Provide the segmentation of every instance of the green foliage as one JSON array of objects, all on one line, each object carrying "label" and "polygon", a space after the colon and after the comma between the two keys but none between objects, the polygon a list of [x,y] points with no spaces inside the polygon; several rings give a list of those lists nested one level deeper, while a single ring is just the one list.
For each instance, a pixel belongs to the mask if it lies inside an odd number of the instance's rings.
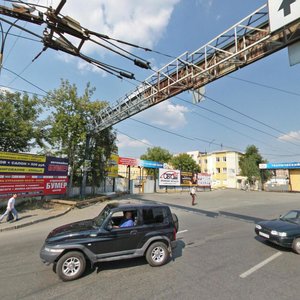
[{"label": "green foliage", "polygon": [[41,140],[37,137],[41,136],[42,131],[38,119],[39,113],[41,112],[40,101],[35,95],[31,98],[26,94],[22,95],[19,93],[11,93],[7,91],[0,93],[0,151],[16,152],[20,151],[23,152],[28,151],[37,144],[41,144]]},{"label": "green foliage", "polygon": [[184,153],[183,153],[176,156],[175,156],[171,159],[171,163],[174,168],[182,171],[191,172],[200,172],[200,167],[188,154]]},{"label": "green foliage", "polygon": [[[148,160],[155,161],[162,163],[168,163],[172,157],[172,154],[167,150],[160,147],[155,147],[151,148],[148,148],[146,153],[140,156],[140,159],[144,160]],[[147,172],[151,175],[154,175],[154,178],[156,178],[158,174],[158,169],[153,169],[149,168]]]},{"label": "green foliage", "polygon": [[260,154],[258,149],[255,145],[251,145],[246,148],[246,150],[244,156],[242,156],[239,162],[239,164],[241,171],[241,175],[243,176],[247,176],[248,181],[252,184],[257,180],[260,179],[260,172],[259,165],[260,163],[264,163],[266,162]]},{"label": "green foliage", "polygon": [[91,101],[94,90],[88,83],[85,89],[83,95],[79,96],[75,84],[72,85],[67,81],[62,80],[61,85],[58,89],[49,93],[45,99],[45,102],[50,109],[51,116],[49,117],[50,125],[47,136],[49,142],[53,148],[56,154],[67,156],[71,167],[71,187],[73,176],[80,176],[80,168],[86,159],[91,160],[92,169],[90,173],[90,177],[93,184],[98,185],[100,184],[99,180],[104,178],[104,167],[106,159],[110,156],[111,151],[116,150],[115,141],[115,134],[111,132],[111,128],[100,132],[93,130],[93,120],[97,118],[97,113],[108,104],[100,100]]},{"label": "green foliage", "polygon": [[146,153],[142,155],[141,155],[140,159],[147,160],[157,161],[158,162],[165,163],[169,162],[172,157],[172,154],[167,150],[160,147],[154,147],[152,148],[148,148]]}]

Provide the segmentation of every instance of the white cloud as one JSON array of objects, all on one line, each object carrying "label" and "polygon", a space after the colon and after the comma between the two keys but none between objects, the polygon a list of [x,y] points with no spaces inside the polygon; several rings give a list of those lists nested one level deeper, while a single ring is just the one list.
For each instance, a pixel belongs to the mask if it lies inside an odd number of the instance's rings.
[{"label": "white cloud", "polygon": [[278,139],[282,141],[293,141],[298,140],[299,142],[300,138],[300,131],[291,131],[290,133],[280,136]]},{"label": "white cloud", "polygon": [[[140,141],[132,139],[125,135],[119,133],[117,136],[117,146],[119,149],[128,148],[130,149],[135,148],[145,148],[150,147],[150,143],[148,140],[144,139],[143,139]],[[147,144],[149,145],[146,145]]]},{"label": "white cloud", "polygon": [[[152,48],[157,41],[161,38],[168,24],[175,5],[181,0],[142,0],[90,0],[86,1],[78,0],[67,1],[61,11],[62,15],[68,15],[80,23],[84,27],[94,31],[100,33],[138,45]],[[103,48],[89,42],[89,46],[84,47],[84,51],[89,54],[97,52],[103,55]],[[44,5],[49,5],[49,1],[44,0],[40,1],[35,0],[35,2]],[[60,0],[50,1],[53,8],[56,8]]]},{"label": "white cloud", "polygon": [[184,127],[187,123],[186,119],[185,114],[189,111],[187,107],[180,105],[176,105],[172,104],[169,100],[167,100],[139,114],[139,119],[144,120],[149,123],[170,129],[176,129]]}]

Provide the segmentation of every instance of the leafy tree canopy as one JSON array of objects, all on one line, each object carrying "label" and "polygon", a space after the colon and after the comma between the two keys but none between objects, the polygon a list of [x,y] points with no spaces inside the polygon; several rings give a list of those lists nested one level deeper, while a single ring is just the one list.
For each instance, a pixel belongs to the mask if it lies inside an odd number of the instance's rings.
[{"label": "leafy tree canopy", "polygon": [[185,153],[183,153],[175,156],[171,159],[171,163],[175,169],[178,169],[182,171],[191,172],[200,172],[200,167],[192,158],[192,157]]},{"label": "leafy tree canopy", "polygon": [[154,147],[152,148],[148,148],[146,153],[140,156],[141,159],[145,160],[149,160],[165,163],[169,162],[172,157],[172,154],[167,150],[160,147]]},{"label": "leafy tree canopy", "polygon": [[104,170],[105,160],[109,157],[111,152],[116,150],[115,142],[116,138],[114,133],[109,128],[100,132],[93,129],[94,121],[97,117],[98,112],[108,104],[103,101],[90,101],[95,89],[88,84],[85,89],[83,95],[79,96],[76,85],[72,85],[66,80],[62,80],[59,88],[49,93],[45,98],[45,102],[49,108],[50,112],[48,133],[49,141],[56,153],[67,156],[72,169],[72,176],[74,170],[83,165],[85,159],[91,160],[91,164],[92,168],[91,173],[93,178],[91,182],[100,184],[99,179],[104,177]]},{"label": "leafy tree canopy", "polygon": [[245,154],[240,158],[239,164],[241,171],[241,175],[243,176],[247,176],[249,182],[252,184],[257,180],[260,178],[260,172],[259,165],[260,163],[264,163],[266,162],[263,158],[259,152],[258,148],[254,145],[251,145],[246,148]]},{"label": "leafy tree canopy", "polygon": [[22,95],[19,93],[13,93],[6,91],[0,93],[0,151],[21,152],[28,151],[37,144],[42,144],[39,138],[41,133],[41,126],[38,117],[41,111],[40,101],[35,95],[31,98],[26,94]]}]

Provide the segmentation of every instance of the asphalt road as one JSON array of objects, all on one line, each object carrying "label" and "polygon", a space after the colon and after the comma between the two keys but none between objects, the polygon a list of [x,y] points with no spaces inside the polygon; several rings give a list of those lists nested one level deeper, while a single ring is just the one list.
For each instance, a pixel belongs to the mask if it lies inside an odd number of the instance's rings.
[{"label": "asphalt road", "polygon": [[299,299],[300,256],[281,248],[265,244],[255,236],[254,225],[256,220],[273,218],[286,211],[300,206],[300,194],[267,193],[261,192],[246,192],[225,190],[201,193],[198,194],[198,205],[191,208],[189,195],[185,193],[160,195],[154,194],[133,197],[137,200],[148,200],[166,202],[179,217],[180,225],[178,236],[178,246],[171,261],[165,266],[156,268],[150,267],[143,258],[125,261],[111,262],[99,264],[96,269],[87,271],[82,278],[72,282],[61,282],[50,266],[43,265],[39,258],[39,251],[45,237],[50,230],[62,224],[95,216],[104,205],[99,204],[79,210],[75,210],[61,217],[20,229],[0,233],[0,299],[7,299],[177,299],[283,299]]}]

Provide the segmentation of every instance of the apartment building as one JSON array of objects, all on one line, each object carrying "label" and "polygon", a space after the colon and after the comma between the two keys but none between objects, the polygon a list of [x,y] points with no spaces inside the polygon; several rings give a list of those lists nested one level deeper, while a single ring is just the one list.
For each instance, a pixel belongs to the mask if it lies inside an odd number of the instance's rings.
[{"label": "apartment building", "polygon": [[198,162],[201,168],[201,172],[212,174],[211,175],[212,188],[236,188],[239,186],[238,181],[238,177],[240,172],[239,163],[240,158],[244,153],[233,151],[223,150],[221,151],[216,151],[208,153],[203,153],[199,152]]}]

